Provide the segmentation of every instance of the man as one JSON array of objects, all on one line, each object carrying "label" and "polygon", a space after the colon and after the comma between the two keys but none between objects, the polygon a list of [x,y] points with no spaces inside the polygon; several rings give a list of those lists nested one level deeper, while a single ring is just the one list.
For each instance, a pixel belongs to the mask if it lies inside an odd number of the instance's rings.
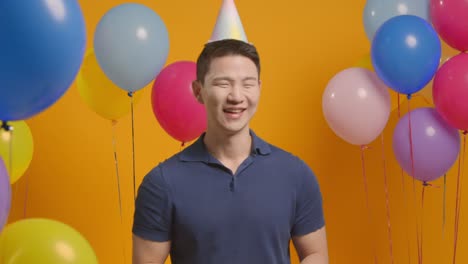
[{"label": "man", "polygon": [[199,102],[205,105],[207,112],[207,128],[205,133],[193,144],[156,167],[145,177],[139,189],[134,217],[133,236],[133,264],[154,263],[162,264],[170,253],[172,264],[290,264],[289,245],[291,238],[303,264],[328,264],[327,244],[319,185],[313,173],[302,160],[262,140],[249,128],[249,122],[256,111],[261,89],[259,58],[255,47],[240,40],[228,39],[207,43],[197,61],[197,80],[193,82],[193,92]]}]

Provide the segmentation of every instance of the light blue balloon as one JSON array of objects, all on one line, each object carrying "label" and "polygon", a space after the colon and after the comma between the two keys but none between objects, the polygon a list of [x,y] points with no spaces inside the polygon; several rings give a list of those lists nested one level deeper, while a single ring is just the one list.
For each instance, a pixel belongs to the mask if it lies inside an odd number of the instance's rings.
[{"label": "light blue balloon", "polygon": [[146,6],[139,4],[123,4],[113,8],[104,15],[97,26],[94,37],[94,49],[97,61],[108,78],[121,88],[129,92],[133,92],[143,88],[151,82],[157,76],[164,66],[167,59],[169,48],[169,39],[168,32],[164,23],[158,14]]},{"label": "light blue balloon", "polygon": [[372,41],[374,37],[375,33],[382,24],[389,19],[396,16],[401,15],[412,15],[420,17],[429,22],[430,22],[429,0],[368,0],[365,6],[363,16],[364,26],[366,34],[369,40]]}]

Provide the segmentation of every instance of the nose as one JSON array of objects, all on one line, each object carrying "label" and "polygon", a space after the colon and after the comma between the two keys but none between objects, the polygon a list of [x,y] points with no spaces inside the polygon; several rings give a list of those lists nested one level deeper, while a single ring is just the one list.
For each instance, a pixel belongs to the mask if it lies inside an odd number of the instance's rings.
[{"label": "nose", "polygon": [[227,99],[229,104],[230,103],[235,104],[242,103],[243,99],[242,98],[242,93],[241,89],[243,89],[237,85],[233,85],[230,90],[230,94],[229,92]]}]

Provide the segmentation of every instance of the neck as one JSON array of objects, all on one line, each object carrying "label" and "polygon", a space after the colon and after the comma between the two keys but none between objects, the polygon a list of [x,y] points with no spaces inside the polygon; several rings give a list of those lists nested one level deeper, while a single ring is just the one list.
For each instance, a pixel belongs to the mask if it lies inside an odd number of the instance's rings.
[{"label": "neck", "polygon": [[252,139],[249,132],[249,129],[245,129],[237,133],[230,135],[219,133],[214,132],[208,129],[206,132],[204,139],[204,142],[207,149],[214,157],[221,161],[231,161],[242,160],[246,158],[250,154],[251,150],[252,143]]}]

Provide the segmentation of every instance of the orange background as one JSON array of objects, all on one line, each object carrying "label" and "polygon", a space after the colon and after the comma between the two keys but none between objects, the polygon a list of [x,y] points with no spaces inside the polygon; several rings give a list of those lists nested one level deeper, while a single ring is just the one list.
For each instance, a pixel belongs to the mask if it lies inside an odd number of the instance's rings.
[{"label": "orange background", "polygon": [[[384,176],[380,138],[364,153],[368,181],[371,223],[368,222],[359,148],[349,145],[333,134],[323,119],[321,101],[323,92],[329,80],[339,71],[354,65],[369,52],[370,44],[365,35],[362,18],[365,1],[321,1],[299,0],[291,1],[237,0],[236,4],[249,40],[258,47],[262,60],[263,91],[258,113],[252,123],[252,128],[264,139],[303,158],[317,174],[323,193],[329,245],[330,263],[372,263],[374,247],[379,263],[390,263],[389,243],[385,205]],[[101,263],[131,263],[131,229],[133,209],[131,118],[127,115],[119,121],[115,127],[119,169],[123,202],[123,225],[120,220],[117,186],[112,144],[113,134],[111,122],[96,115],[81,99],[74,83],[62,99],[46,111],[28,120],[34,139],[34,157],[28,170],[15,186],[10,222],[23,218],[44,217],[61,221],[77,229],[89,240]],[[138,0],[159,14],[165,22],[170,35],[170,50],[167,64],[180,60],[195,60],[204,43],[210,38],[222,0],[177,1]],[[393,255],[396,263],[416,263],[416,216],[421,220],[421,213],[415,207],[412,181],[405,174],[404,179],[392,153],[390,139],[399,114],[394,111],[384,133],[390,203]],[[435,182],[441,188],[427,188],[424,210],[423,247],[424,263],[449,263],[452,257],[456,167],[447,176],[447,220],[443,226],[443,181]],[[137,185],[144,175],[159,162],[179,151],[182,147],[162,130],[152,113],[150,102],[150,84],[135,109],[135,148]],[[80,0],[87,26],[88,48],[92,47],[94,30],[99,20],[108,10],[124,1],[102,1]],[[468,234],[464,229],[462,213],[459,249],[464,248],[464,239]],[[458,250],[459,263],[468,262],[468,253]],[[415,97],[412,107],[425,105],[425,101]],[[422,189],[419,183],[416,187],[418,209]],[[407,112],[405,103],[402,113]]]}]

